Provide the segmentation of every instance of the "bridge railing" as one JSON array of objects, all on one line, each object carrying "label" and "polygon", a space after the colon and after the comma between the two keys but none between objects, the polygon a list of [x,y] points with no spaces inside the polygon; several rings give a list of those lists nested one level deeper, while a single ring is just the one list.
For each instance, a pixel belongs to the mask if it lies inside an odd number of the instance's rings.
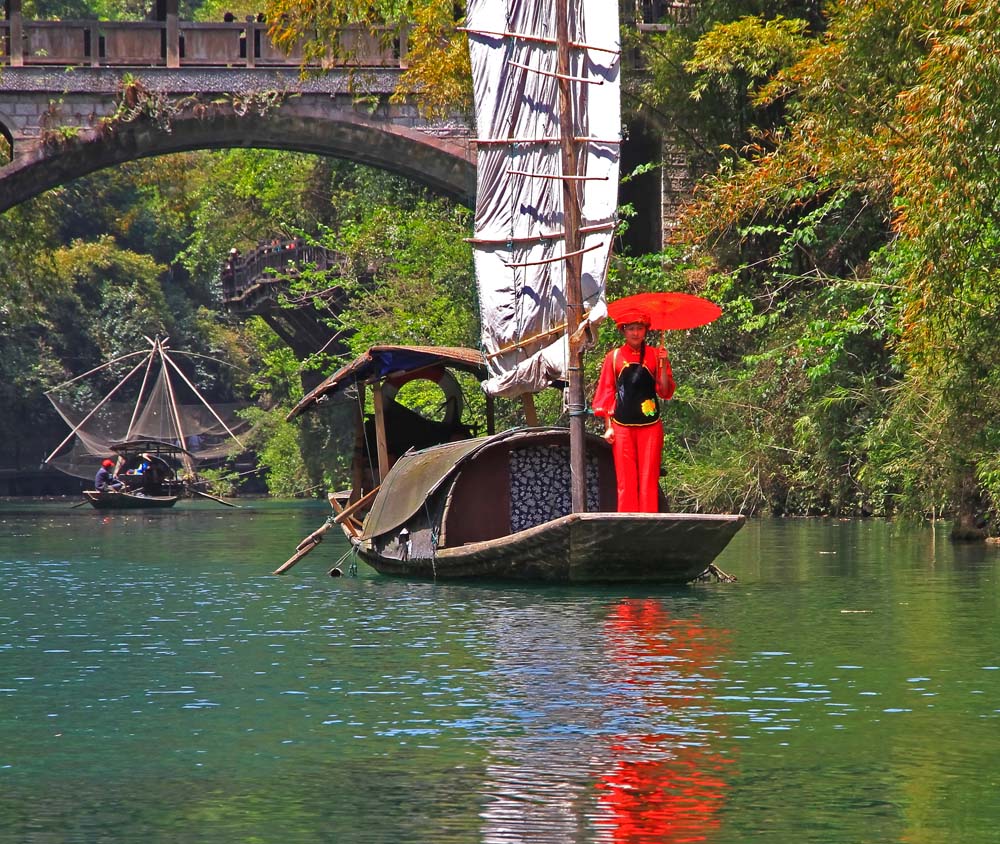
[{"label": "bridge railing", "polygon": [[642,32],[650,32],[665,31],[693,22],[697,12],[696,0],[636,0],[636,26]]},{"label": "bridge railing", "polygon": [[[267,34],[267,24],[251,18],[244,22],[188,22],[175,19],[159,21],[44,21],[24,20],[18,8],[20,4],[13,4],[11,17],[0,19],[0,66],[50,65],[203,67],[208,66],[299,67],[303,65],[301,48],[287,53],[276,47]],[[340,58],[318,62],[316,66],[406,67],[407,35],[405,30],[387,46],[384,39],[361,27],[346,27],[340,34]],[[640,31],[651,32],[667,30],[690,22],[694,17],[697,0],[635,0],[635,24]]]},{"label": "bridge railing", "polygon": [[[267,23],[257,21],[208,23],[177,21],[112,22],[104,21],[26,21],[17,16],[0,20],[0,66],[124,66],[203,67],[207,66],[298,67],[304,63],[301,48],[287,53],[274,45],[267,33]],[[341,58],[324,60],[316,66],[405,67],[407,49],[405,33],[387,46],[382,39],[359,27],[349,27],[340,33]]]},{"label": "bridge railing", "polygon": [[319,270],[326,270],[340,265],[343,259],[341,255],[323,247],[306,244],[297,239],[290,241],[276,241],[258,245],[253,251],[243,254],[234,249],[227,258],[220,272],[224,303],[232,310],[251,311],[259,307],[262,300],[277,301],[279,294],[287,290],[288,284],[286,277],[296,275],[303,266],[312,266]]}]

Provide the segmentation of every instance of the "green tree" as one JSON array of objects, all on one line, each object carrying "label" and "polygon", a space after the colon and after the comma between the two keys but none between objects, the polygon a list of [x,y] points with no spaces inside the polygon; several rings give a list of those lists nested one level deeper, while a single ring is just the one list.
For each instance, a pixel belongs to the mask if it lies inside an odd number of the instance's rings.
[{"label": "green tree", "polygon": [[[277,45],[290,51],[299,47],[306,61],[331,61],[350,64],[364,41],[343,37],[345,31],[355,28],[389,48],[400,45],[404,38],[407,45],[406,67],[398,85],[397,98],[404,99],[414,96],[425,114],[445,114],[456,108],[468,107],[471,100],[471,72],[464,33],[457,30],[464,16],[464,3],[451,0],[378,0],[374,2],[340,0],[319,4],[306,0],[267,0],[266,11],[270,36]],[[363,73],[356,78],[357,90],[363,91]]]},{"label": "green tree", "polygon": [[[994,254],[996,177],[987,152],[996,145],[995,69],[989,57],[996,48],[995,3],[972,9],[953,3],[844,2],[831,4],[828,29],[791,66],[760,87],[754,102],[783,104],[786,121],[760,143],[747,145],[706,183],[678,233],[678,240],[701,244],[730,279],[724,294],[734,306],[743,301],[759,350],[786,370],[799,360],[810,389],[802,393],[796,433],[816,457],[835,443],[867,499],[914,513],[949,511],[966,527],[996,506],[995,345],[996,273],[989,258]],[[780,447],[791,448],[797,440],[783,434]],[[783,347],[781,326],[793,329]],[[814,425],[825,416],[834,426]],[[818,465],[804,475],[817,478]]]}]

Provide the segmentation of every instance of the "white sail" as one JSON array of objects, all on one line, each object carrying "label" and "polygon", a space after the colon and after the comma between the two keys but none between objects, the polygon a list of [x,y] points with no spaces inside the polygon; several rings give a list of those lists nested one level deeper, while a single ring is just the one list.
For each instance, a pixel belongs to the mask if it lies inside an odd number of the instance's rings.
[{"label": "white sail", "polygon": [[[566,305],[564,226],[556,32],[556,0],[469,0],[467,16],[474,87],[478,144],[478,176],[474,242],[476,274],[482,322],[482,342],[493,377],[483,385],[491,394],[512,396],[541,389],[566,378],[568,344],[565,339]],[[593,323],[606,316],[605,285],[617,205],[620,134],[620,68],[618,6],[616,0],[572,0],[569,19],[575,133],[579,151],[577,180],[581,193],[582,292],[584,312]]]}]

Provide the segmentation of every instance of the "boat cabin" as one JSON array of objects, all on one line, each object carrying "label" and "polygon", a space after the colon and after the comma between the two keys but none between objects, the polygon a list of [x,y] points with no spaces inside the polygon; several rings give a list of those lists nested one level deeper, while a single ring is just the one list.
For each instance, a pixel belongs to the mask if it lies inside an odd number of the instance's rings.
[{"label": "boat cabin", "polygon": [[178,471],[183,471],[186,465],[193,465],[193,455],[186,449],[173,443],[147,438],[140,438],[111,444],[110,448],[117,459],[117,477],[125,483],[127,492],[140,492],[149,496],[161,496],[173,494],[183,483],[178,476]]},{"label": "boat cabin", "polygon": [[[572,512],[569,458],[569,434],[566,428],[518,428],[498,435],[447,444],[403,456],[386,477],[366,519],[360,539],[384,557],[395,557],[402,561],[431,560],[442,549],[491,542],[568,515]],[[587,503],[589,512],[614,512],[616,507],[616,484],[612,450],[602,438],[590,434],[587,440]]]},{"label": "boat cabin", "polygon": [[[481,382],[487,375],[481,352],[459,347],[428,347],[384,345],[372,348],[331,375],[299,402],[288,415],[289,420],[308,410],[354,390],[355,424],[355,446],[352,464],[352,500],[357,500],[363,493],[378,486],[398,459],[409,451],[472,438],[479,433],[475,428],[462,422],[465,397],[452,371],[469,373]],[[442,419],[429,419],[397,401],[396,396],[406,384],[420,380],[434,382],[443,394],[444,413]],[[487,396],[487,430],[492,433],[494,416],[492,398]],[[371,388],[374,413],[365,413],[366,391]]]}]

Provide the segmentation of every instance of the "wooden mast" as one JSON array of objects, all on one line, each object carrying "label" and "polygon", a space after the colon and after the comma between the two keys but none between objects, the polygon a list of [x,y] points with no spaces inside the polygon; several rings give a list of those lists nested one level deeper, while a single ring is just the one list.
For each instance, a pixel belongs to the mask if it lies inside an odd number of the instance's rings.
[{"label": "wooden mast", "polygon": [[560,135],[563,183],[564,242],[566,283],[568,352],[568,397],[572,512],[586,512],[585,406],[581,343],[578,330],[583,316],[581,276],[582,269],[581,244],[581,208],[579,194],[577,136],[581,134],[575,124],[575,113],[571,73],[569,23],[569,0],[556,0],[556,35],[557,43]]},{"label": "wooden mast", "polygon": [[[133,430],[140,413],[142,400],[147,387],[156,352],[159,342],[159,337],[157,336],[156,341],[150,341],[153,347],[148,356],[146,368],[130,421],[124,438],[126,441],[131,439]],[[161,360],[161,369],[162,367],[162,358]]]},{"label": "wooden mast", "polygon": [[189,479],[194,479],[195,474],[193,460],[186,450],[186,437],[169,373],[166,368],[165,357],[161,341],[157,338],[156,343],[160,354],[162,371],[165,377],[165,384],[167,391],[170,408],[176,430],[177,443],[182,450],[180,456],[186,472]]}]

